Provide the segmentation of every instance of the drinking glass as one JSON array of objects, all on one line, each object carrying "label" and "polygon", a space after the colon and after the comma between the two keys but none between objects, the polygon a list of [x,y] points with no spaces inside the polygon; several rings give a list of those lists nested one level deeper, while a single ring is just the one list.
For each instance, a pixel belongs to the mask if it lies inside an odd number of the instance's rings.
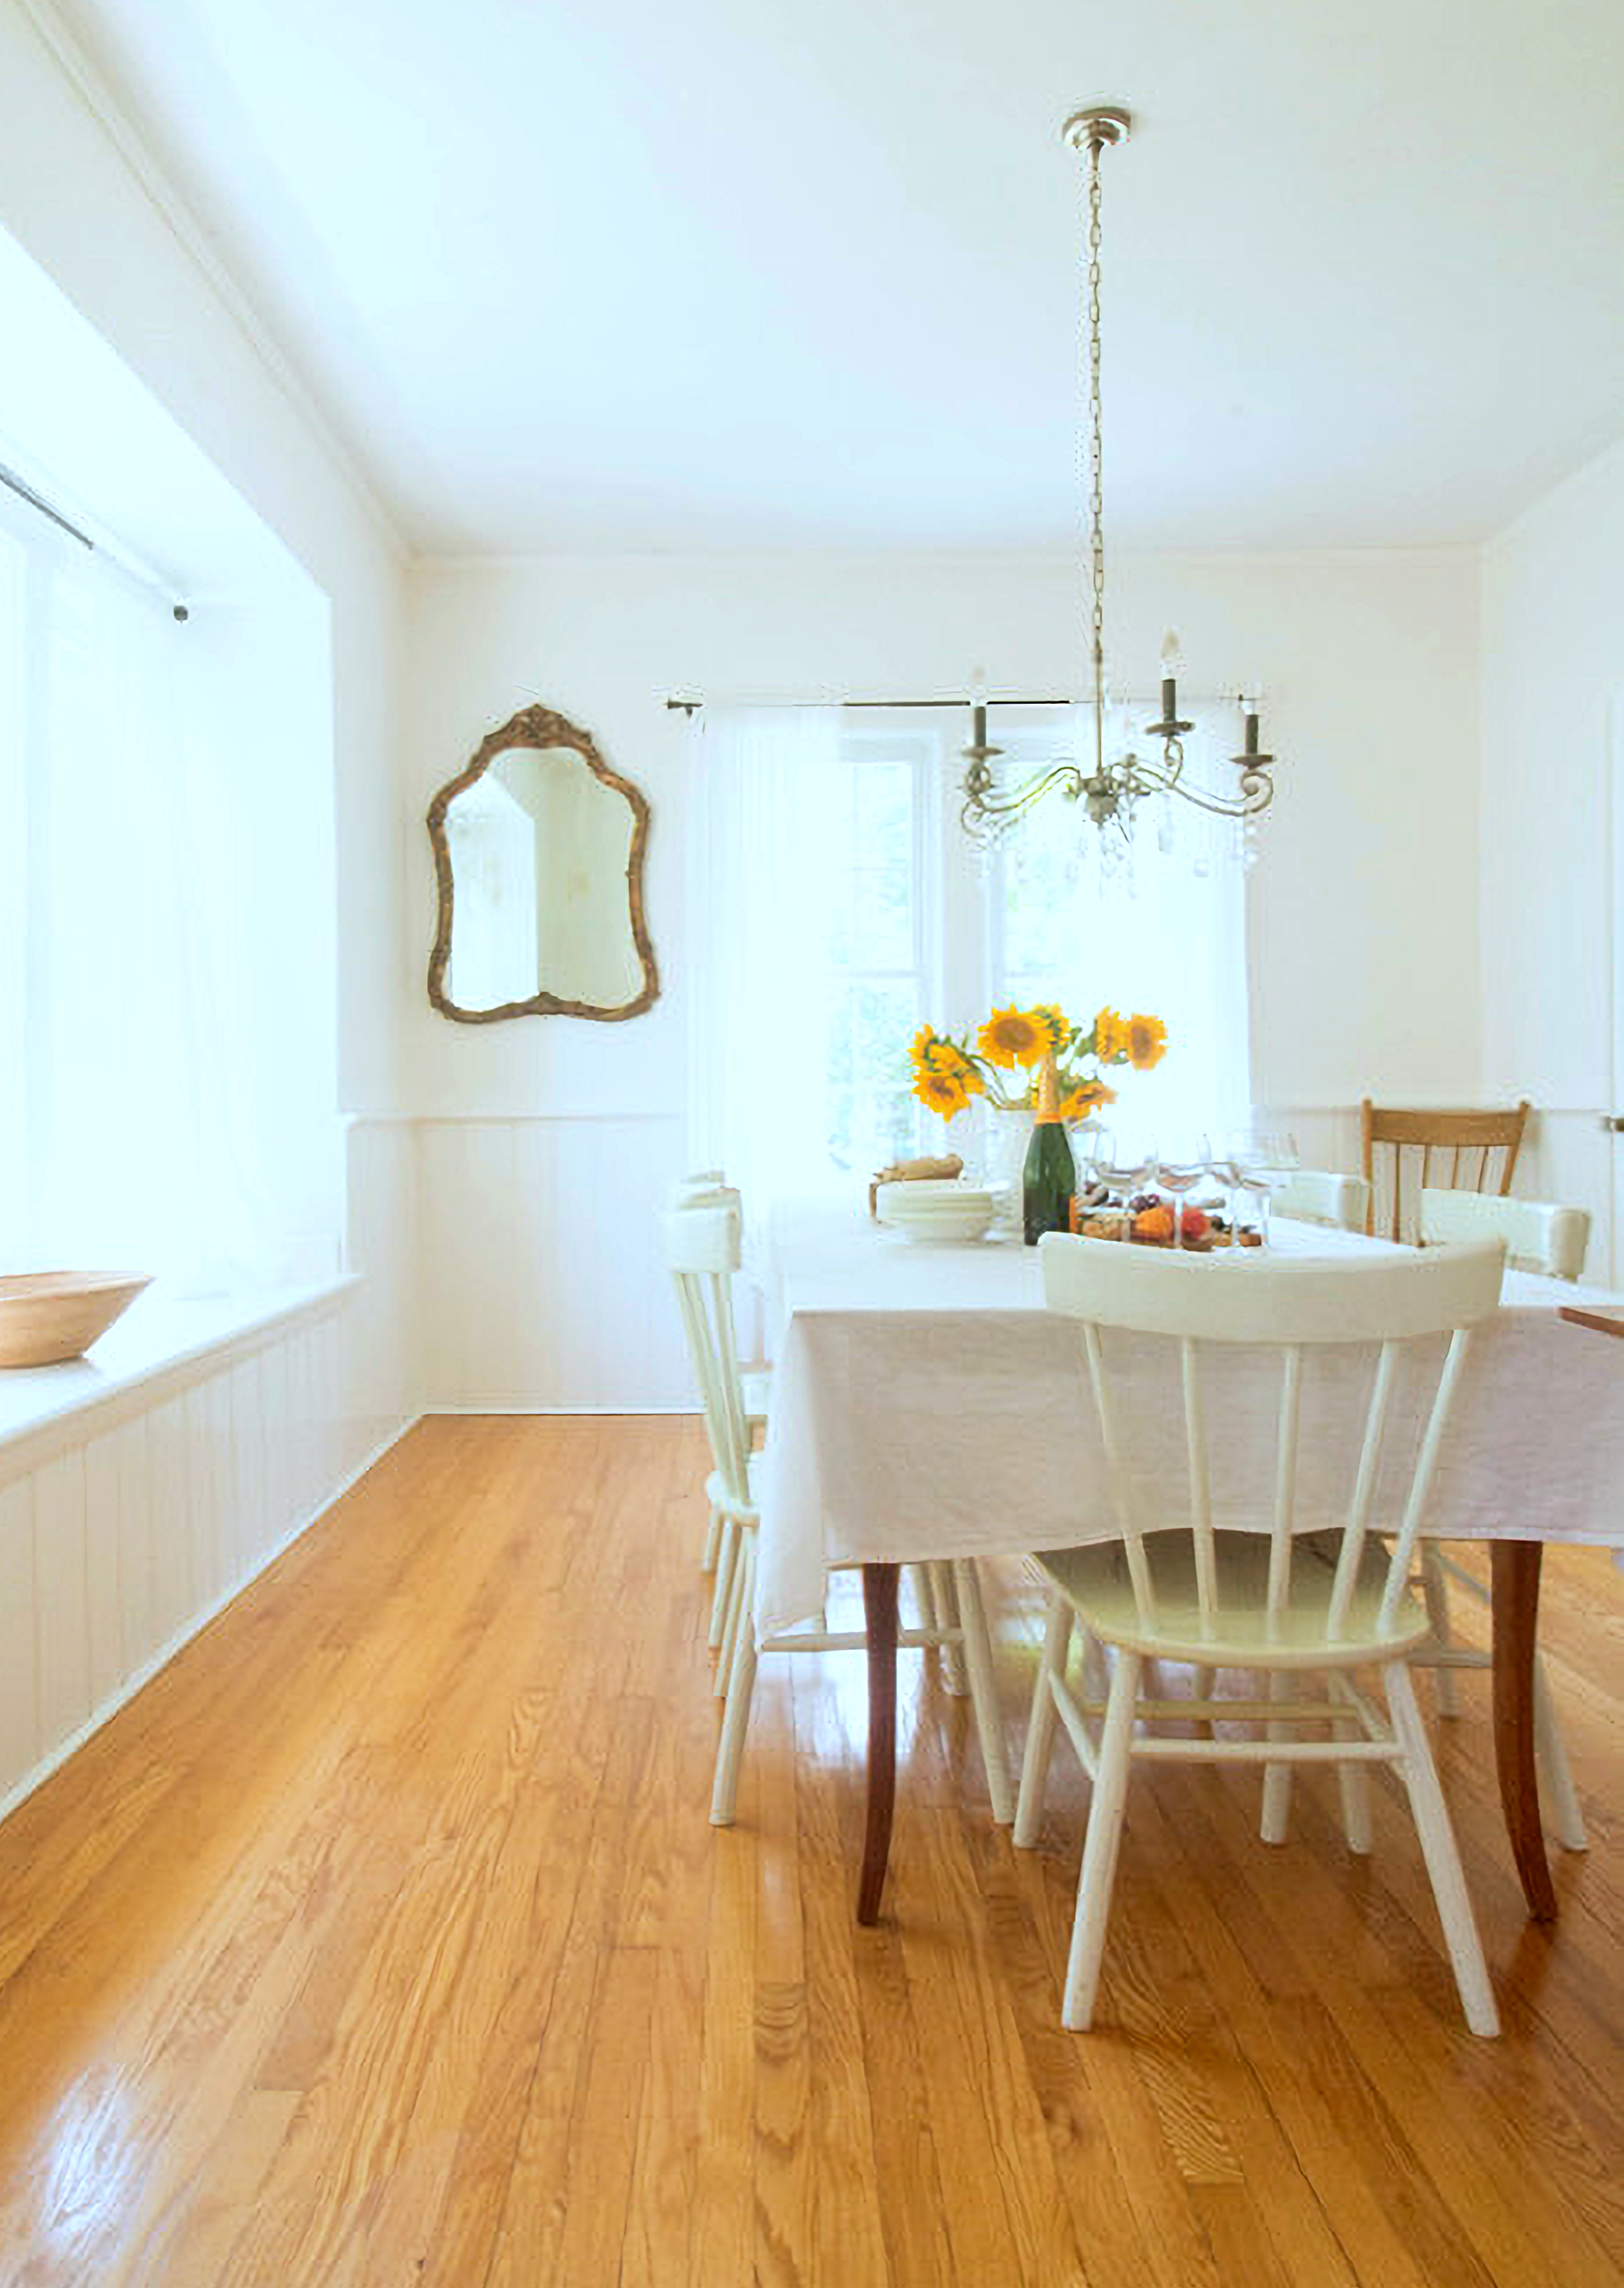
[{"label": "drinking glass", "polygon": [[1238,1189],[1254,1195],[1260,1203],[1260,1237],[1265,1250],[1270,1242],[1270,1204],[1273,1193],[1286,1182],[1300,1164],[1295,1138],[1286,1132],[1253,1129],[1236,1132],[1230,1139],[1227,1158],[1236,1173]]},{"label": "drinking glass", "polygon": [[1206,1138],[1202,1137],[1193,1150],[1161,1157],[1158,1168],[1159,1187],[1174,1195],[1174,1243],[1176,1250],[1183,1248],[1183,1206],[1185,1196],[1205,1180],[1210,1172],[1210,1149]]}]

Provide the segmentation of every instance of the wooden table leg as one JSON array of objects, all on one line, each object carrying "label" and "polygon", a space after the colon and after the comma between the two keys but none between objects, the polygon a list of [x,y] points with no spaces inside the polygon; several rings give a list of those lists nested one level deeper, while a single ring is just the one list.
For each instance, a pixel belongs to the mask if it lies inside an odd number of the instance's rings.
[{"label": "wooden table leg", "polygon": [[1504,1818],[1531,1916],[1544,1922],[1556,1919],[1557,1904],[1544,1848],[1533,1744],[1533,1673],[1542,1545],[1539,1541],[1497,1539],[1491,1542],[1493,1720],[1496,1760]]},{"label": "wooden table leg", "polygon": [[863,1567],[869,1709],[866,1827],[856,1913],[858,1923],[870,1927],[878,1921],[888,1858],[896,1786],[896,1703],[899,1569],[896,1563],[869,1563]]}]

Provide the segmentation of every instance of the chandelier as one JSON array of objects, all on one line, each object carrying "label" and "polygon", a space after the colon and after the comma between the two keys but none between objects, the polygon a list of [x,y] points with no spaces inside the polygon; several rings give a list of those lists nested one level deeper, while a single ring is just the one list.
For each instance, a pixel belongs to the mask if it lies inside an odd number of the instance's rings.
[{"label": "chandelier", "polygon": [[1216,817],[1248,822],[1268,807],[1273,798],[1272,757],[1259,748],[1259,700],[1241,695],[1242,748],[1231,759],[1238,775],[1232,792],[1213,790],[1184,777],[1183,738],[1194,726],[1177,713],[1178,640],[1170,634],[1162,649],[1159,719],[1143,727],[1143,737],[1162,742],[1160,754],[1148,759],[1130,751],[1107,755],[1103,635],[1104,600],[1103,405],[1101,385],[1101,154],[1128,138],[1131,114],[1117,106],[1094,106],[1067,119],[1062,138],[1085,158],[1087,171],[1087,504],[1090,568],[1092,692],[1092,768],[1074,760],[1058,763],[1015,787],[1002,787],[991,766],[1003,751],[987,738],[987,700],[980,687],[971,690],[972,740],[964,749],[961,819],[967,831],[978,839],[994,840],[1052,792],[1082,804],[1103,837],[1113,827],[1131,845],[1136,806],[1148,797],[1178,798]]}]

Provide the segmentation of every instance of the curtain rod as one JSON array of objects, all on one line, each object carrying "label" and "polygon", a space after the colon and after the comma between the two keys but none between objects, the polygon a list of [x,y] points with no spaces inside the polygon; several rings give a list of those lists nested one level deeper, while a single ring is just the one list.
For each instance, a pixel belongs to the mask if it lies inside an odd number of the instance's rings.
[{"label": "curtain rod", "polygon": [[173,618],[182,624],[190,617],[186,605],[174,601],[168,584],[159,580],[135,558],[116,545],[97,542],[13,470],[0,462],[0,483],[92,553],[101,553],[139,584],[171,601]]},{"label": "curtain rod", "polygon": [[[977,703],[991,707],[1033,706],[1059,707],[1081,703],[1076,698],[1007,696],[973,703],[967,694],[943,698],[845,699],[827,701],[797,700],[780,702],[745,703],[766,705],[778,705],[795,710],[832,706],[846,710],[964,710]],[[665,702],[666,711],[682,711],[689,719],[707,704],[702,698],[670,697]]]}]

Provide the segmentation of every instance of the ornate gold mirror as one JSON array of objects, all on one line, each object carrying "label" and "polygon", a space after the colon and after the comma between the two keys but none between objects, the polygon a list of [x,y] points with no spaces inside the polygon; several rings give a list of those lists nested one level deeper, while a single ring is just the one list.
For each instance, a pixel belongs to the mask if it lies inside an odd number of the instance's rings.
[{"label": "ornate gold mirror", "polygon": [[639,1015],[658,997],[658,979],[643,910],[643,871],[650,806],[639,789],[608,767],[588,734],[549,709],[532,705],[486,737],[467,767],[437,793],[426,815],[438,879],[438,925],[427,976],[430,1002],[448,1018],[473,1024],[529,1014],[560,1014],[610,1021]]}]

